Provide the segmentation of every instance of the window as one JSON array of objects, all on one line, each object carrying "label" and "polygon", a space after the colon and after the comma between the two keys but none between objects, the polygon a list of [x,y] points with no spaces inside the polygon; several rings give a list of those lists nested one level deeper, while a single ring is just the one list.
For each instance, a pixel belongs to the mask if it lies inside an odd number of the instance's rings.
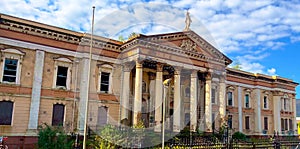
[{"label": "window", "polygon": [[247,116],[245,118],[245,128],[246,130],[250,130],[250,118],[251,117]]},{"label": "window", "polygon": [[287,110],[288,105],[287,102],[288,102],[286,98],[284,98],[284,105],[283,103],[284,107],[284,110]]},{"label": "window", "polygon": [[214,88],[213,87],[211,93],[212,93],[211,97],[211,101],[212,103],[216,103],[216,89]]},{"label": "window", "polygon": [[215,117],[215,113],[212,113],[212,129],[214,132],[215,128],[215,122],[216,118]]},{"label": "window", "polygon": [[20,84],[20,77],[22,64],[22,60],[24,55],[24,53],[18,50],[14,49],[6,49],[1,51],[2,57],[2,70],[0,67],[0,81],[4,83]]},{"label": "window", "polygon": [[284,130],[288,130],[288,119],[284,119]]},{"label": "window", "polygon": [[0,101],[0,125],[10,125],[12,124],[13,108],[13,102],[9,101]]},{"label": "window", "polygon": [[71,71],[72,65],[72,61],[70,59],[66,58],[58,58],[53,60],[55,60],[54,76],[53,81],[53,88],[64,89],[68,90],[70,89]]},{"label": "window", "polygon": [[4,64],[3,79],[2,81],[5,82],[11,82],[15,83],[16,81],[17,74],[18,60],[16,59],[10,59],[6,58]]},{"label": "window", "polygon": [[66,88],[67,83],[68,67],[58,66],[57,69],[57,76],[56,83],[56,87],[64,87]]},{"label": "window", "polygon": [[293,123],[292,119],[289,119],[289,130],[293,130]]},{"label": "window", "polygon": [[232,128],[232,115],[228,115],[228,126],[231,130]]},{"label": "window", "polygon": [[110,78],[110,73],[105,72],[101,72],[101,76],[100,87],[100,91],[103,92],[108,93],[109,89],[109,84],[110,80],[109,82]]},{"label": "window", "polygon": [[99,69],[99,87],[98,91],[104,93],[111,93],[112,77],[113,71],[112,73],[113,67],[111,65],[105,64],[103,65],[101,65]]},{"label": "window", "polygon": [[250,103],[249,94],[246,94],[245,97],[245,108],[250,108]]},{"label": "window", "polygon": [[268,130],[268,117],[264,117],[264,130]]},{"label": "window", "polygon": [[98,107],[98,113],[97,126],[103,126],[107,124],[107,118],[108,108],[104,106],[100,106],[102,107]]},{"label": "window", "polygon": [[64,116],[65,106],[62,104],[54,104],[53,107],[52,122],[52,126],[63,126],[64,120]]},{"label": "window", "polygon": [[283,132],[285,127],[284,126],[284,120],[285,119],[281,118],[281,129]]},{"label": "window", "polygon": [[229,106],[233,106],[233,96],[232,92],[228,92],[227,95],[227,105]]},{"label": "window", "polygon": [[264,96],[263,101],[263,107],[264,109],[268,109],[268,97],[266,96]]}]

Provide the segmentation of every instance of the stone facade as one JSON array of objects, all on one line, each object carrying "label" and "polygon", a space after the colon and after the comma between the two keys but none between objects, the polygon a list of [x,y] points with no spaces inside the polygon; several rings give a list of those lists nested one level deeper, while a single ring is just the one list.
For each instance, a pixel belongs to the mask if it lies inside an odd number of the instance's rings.
[{"label": "stone facade", "polygon": [[[279,77],[251,73],[233,69],[227,67],[232,61],[227,57],[191,30],[182,32],[147,36],[143,35],[138,35],[125,42],[121,42],[97,36],[93,40],[91,68],[90,77],[88,71],[89,63],[89,46],[90,38],[84,34],[1,14],[0,34],[1,66],[0,102],[9,101],[14,104],[11,125],[0,125],[0,135],[13,137],[36,136],[37,126],[44,123],[53,124],[55,105],[63,106],[63,118],[62,124],[67,132],[83,132],[86,106],[88,109],[87,125],[92,129],[107,123],[118,125],[122,122],[126,125],[136,125],[140,119],[148,127],[157,132],[161,132],[162,110],[162,105],[165,105],[166,110],[165,114],[166,128],[177,132],[187,126],[193,131],[199,129],[206,132],[212,132],[223,126],[232,127],[233,132],[238,131],[251,135],[272,135],[275,131],[282,135],[296,133],[295,106],[295,88],[298,84],[291,80]],[[5,81],[9,71],[4,67],[10,65],[7,60],[17,60],[16,71],[11,78],[16,79],[15,81]],[[163,82],[169,78],[169,83],[164,85]],[[90,79],[89,91],[87,84],[89,77]]]}]

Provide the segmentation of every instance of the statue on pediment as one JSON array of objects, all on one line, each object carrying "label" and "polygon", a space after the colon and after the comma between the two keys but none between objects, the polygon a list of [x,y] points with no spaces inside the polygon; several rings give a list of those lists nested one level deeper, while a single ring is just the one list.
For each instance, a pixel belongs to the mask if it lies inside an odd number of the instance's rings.
[{"label": "statue on pediment", "polygon": [[190,25],[192,21],[190,15],[188,11],[187,10],[185,23],[186,25],[184,31],[190,31]]}]

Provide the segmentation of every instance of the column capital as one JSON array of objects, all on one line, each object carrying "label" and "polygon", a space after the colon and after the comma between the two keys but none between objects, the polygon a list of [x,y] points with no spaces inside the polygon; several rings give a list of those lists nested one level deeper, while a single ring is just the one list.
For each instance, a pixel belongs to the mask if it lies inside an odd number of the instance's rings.
[{"label": "column capital", "polygon": [[124,71],[126,72],[130,72],[133,68],[135,64],[132,60],[131,62],[127,62],[123,64]]},{"label": "column capital", "polygon": [[175,73],[174,71],[175,75],[180,75],[181,71],[183,67],[177,66],[174,67],[175,71]]},{"label": "column capital", "polygon": [[144,63],[143,59],[138,58],[136,61],[136,68],[142,68],[143,66],[143,61]]},{"label": "column capital", "polygon": [[212,74],[211,73],[207,73],[205,77],[206,80],[212,80]]},{"label": "column capital", "polygon": [[157,66],[157,70],[158,72],[162,72],[163,70],[164,64],[160,63],[157,63],[156,66]]},{"label": "column capital", "polygon": [[191,73],[191,78],[197,78],[198,72],[197,70],[192,70]]}]

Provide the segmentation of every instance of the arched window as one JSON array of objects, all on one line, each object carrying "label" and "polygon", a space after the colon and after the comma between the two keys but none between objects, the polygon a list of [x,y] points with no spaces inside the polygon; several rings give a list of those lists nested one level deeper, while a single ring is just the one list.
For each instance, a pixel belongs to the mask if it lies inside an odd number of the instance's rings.
[{"label": "arched window", "polygon": [[13,109],[13,105],[14,103],[10,101],[0,101],[0,125],[11,125],[12,123]]}]

